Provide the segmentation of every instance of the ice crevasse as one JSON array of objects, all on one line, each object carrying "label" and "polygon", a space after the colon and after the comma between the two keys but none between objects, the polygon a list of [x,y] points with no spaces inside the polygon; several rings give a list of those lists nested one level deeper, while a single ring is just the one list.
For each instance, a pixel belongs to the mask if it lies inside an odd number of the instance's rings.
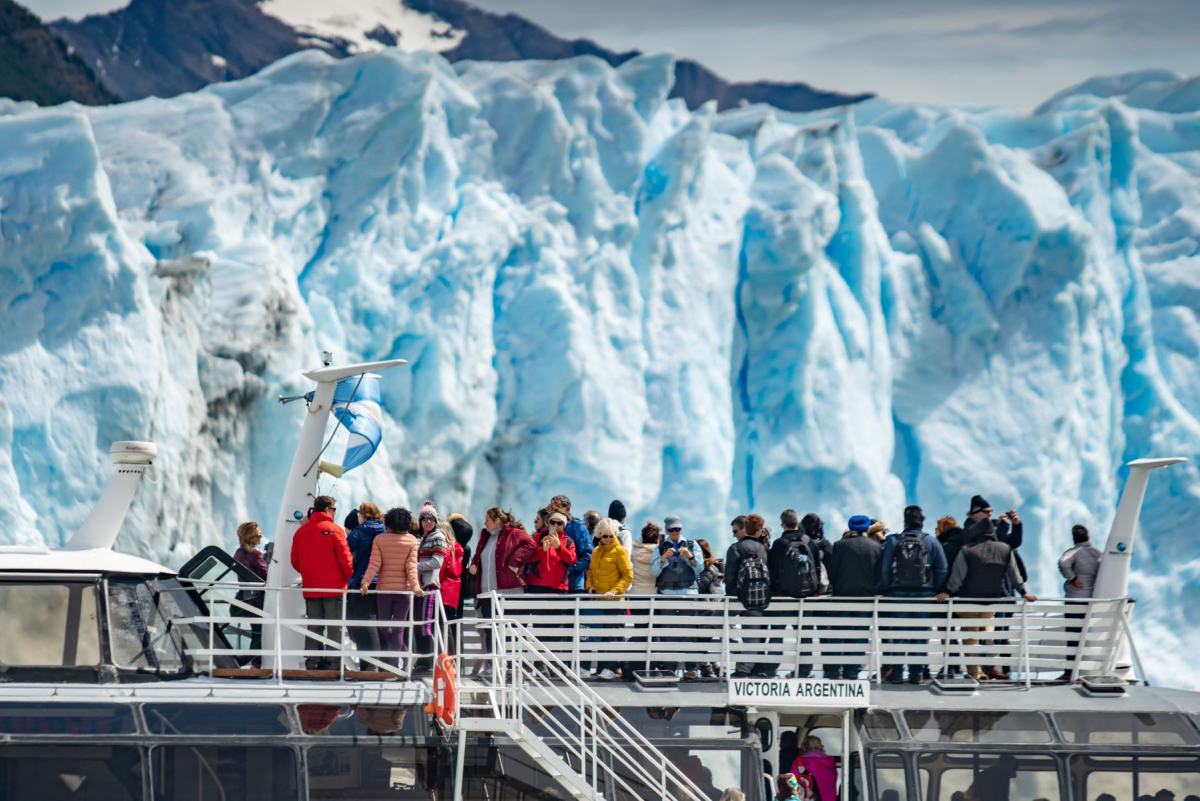
[{"label": "ice crevasse", "polygon": [[772,522],[783,507],[822,513],[835,536],[847,515],[862,512],[897,524],[906,502],[961,517],[971,493],[1023,512],[1037,591],[1056,593],[1054,562],[1076,521],[1106,532],[1129,458],[1151,454],[1193,457],[1152,479],[1135,566],[1141,636],[1159,673],[1182,682],[1187,604],[1200,597],[1200,547],[1194,534],[1200,478],[1200,82],[1160,71],[1092,81],[1057,95],[1032,114],[873,102],[804,116],[754,106],[719,114],[669,101],[671,58],[641,57],[614,69],[597,60],[449,65],[438,56],[387,51],[336,61],[315,52],[296,54],[251,78],[183,96],[97,109],[0,104],[0,538],[59,545],[80,523],[108,477],[107,446],[117,438],[154,439],[163,453],[122,534],[121,547],[176,565],[211,541],[231,545],[238,520],[272,521],[302,414],[274,397],[304,389],[298,373],[328,349],[341,361],[406,357],[412,365],[384,374],[385,444],[369,464],[321,487],[350,503],[369,497],[387,505],[431,499],[472,516],[500,501],[527,517],[554,493],[568,493],[581,509],[623,498],[634,521],[678,512],[692,535],[723,541],[731,513],[758,510]]}]

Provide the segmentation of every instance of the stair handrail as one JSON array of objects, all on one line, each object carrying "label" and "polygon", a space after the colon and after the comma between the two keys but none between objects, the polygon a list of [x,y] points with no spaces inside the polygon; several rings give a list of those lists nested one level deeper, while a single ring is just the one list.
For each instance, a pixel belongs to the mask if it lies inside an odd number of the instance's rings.
[{"label": "stair handrail", "polygon": [[[514,666],[514,691],[511,696],[515,715],[519,717],[524,708],[535,706],[548,713],[539,715],[542,725],[555,718],[522,686],[529,681],[557,702],[559,708],[579,708],[580,736],[570,735],[566,740],[580,747],[581,759],[591,758],[593,774],[602,769],[619,784],[637,794],[614,770],[600,762],[596,747],[603,743],[606,756],[625,765],[634,777],[645,772],[645,757],[655,758],[661,771],[663,790],[672,784],[680,793],[664,794],[664,801],[709,801],[689,777],[552,651],[548,649],[519,621],[507,618],[495,618],[481,623],[492,625],[495,631],[493,647],[508,658],[494,671],[494,679],[504,688],[503,663]],[[583,752],[589,732],[593,748],[591,754]],[[535,668],[534,662],[545,665],[548,671]],[[643,757],[640,761],[634,758],[635,752]],[[622,739],[632,748],[622,747]]]}]

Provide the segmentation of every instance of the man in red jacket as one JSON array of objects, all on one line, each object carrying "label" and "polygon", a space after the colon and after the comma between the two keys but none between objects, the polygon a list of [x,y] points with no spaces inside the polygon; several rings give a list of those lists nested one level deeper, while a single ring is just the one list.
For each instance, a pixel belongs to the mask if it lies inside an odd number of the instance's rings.
[{"label": "man in red jacket", "polygon": [[[307,618],[315,620],[339,620],[343,618],[343,591],[353,573],[353,562],[344,530],[334,522],[336,503],[330,496],[317,496],[307,521],[293,535],[290,558],[293,566],[301,576]],[[322,623],[308,626],[309,633],[328,638],[340,646],[342,642],[342,626]],[[305,660],[307,669],[338,669],[339,659],[322,659],[309,657]],[[333,650],[318,641],[306,637],[305,650]]]}]

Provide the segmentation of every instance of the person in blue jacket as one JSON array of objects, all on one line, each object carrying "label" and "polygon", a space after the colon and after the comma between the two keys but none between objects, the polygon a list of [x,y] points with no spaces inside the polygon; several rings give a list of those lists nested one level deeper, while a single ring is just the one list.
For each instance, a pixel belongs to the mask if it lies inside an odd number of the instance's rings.
[{"label": "person in blue jacket", "polygon": [[[915,505],[904,508],[904,531],[890,534],[884,542],[880,563],[881,578],[880,585],[883,594],[893,597],[908,598],[932,598],[945,583],[949,570],[945,554],[941,544],[935,536],[923,530],[924,516],[921,507]],[[927,664],[909,663],[909,683],[917,684],[928,677]],[[884,668],[884,679],[897,684],[903,680],[903,666],[890,664]],[[894,617],[924,619],[930,615],[923,612],[897,612]],[[899,641],[914,644],[927,643],[927,639]]]},{"label": "person in blue jacket", "polygon": [[592,537],[583,521],[571,515],[571,501],[566,495],[556,495],[550,502],[547,508],[550,513],[559,512],[569,519],[565,530],[575,546],[576,562],[568,569],[568,592],[578,594],[585,593],[585,582],[593,549]]},{"label": "person in blue jacket", "polygon": [[[347,519],[347,543],[353,559],[353,571],[347,587],[351,590],[346,597],[347,618],[358,620],[377,620],[377,595],[361,595],[358,591],[369,562],[375,537],[385,532],[382,511],[374,503],[364,502],[351,514],[358,517],[353,529],[349,527],[349,515]],[[380,651],[382,647],[378,628],[350,626],[349,632],[359,651]]]}]

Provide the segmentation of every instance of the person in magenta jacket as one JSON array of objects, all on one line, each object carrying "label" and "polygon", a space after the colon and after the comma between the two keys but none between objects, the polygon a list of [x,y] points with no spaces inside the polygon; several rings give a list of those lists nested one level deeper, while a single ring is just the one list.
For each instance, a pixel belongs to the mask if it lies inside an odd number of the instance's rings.
[{"label": "person in magenta jacket", "polygon": [[821,799],[837,799],[838,770],[836,758],[825,753],[824,745],[818,736],[810,735],[804,738],[800,754],[793,763],[791,773],[800,775],[799,767],[803,766],[815,781]]}]

